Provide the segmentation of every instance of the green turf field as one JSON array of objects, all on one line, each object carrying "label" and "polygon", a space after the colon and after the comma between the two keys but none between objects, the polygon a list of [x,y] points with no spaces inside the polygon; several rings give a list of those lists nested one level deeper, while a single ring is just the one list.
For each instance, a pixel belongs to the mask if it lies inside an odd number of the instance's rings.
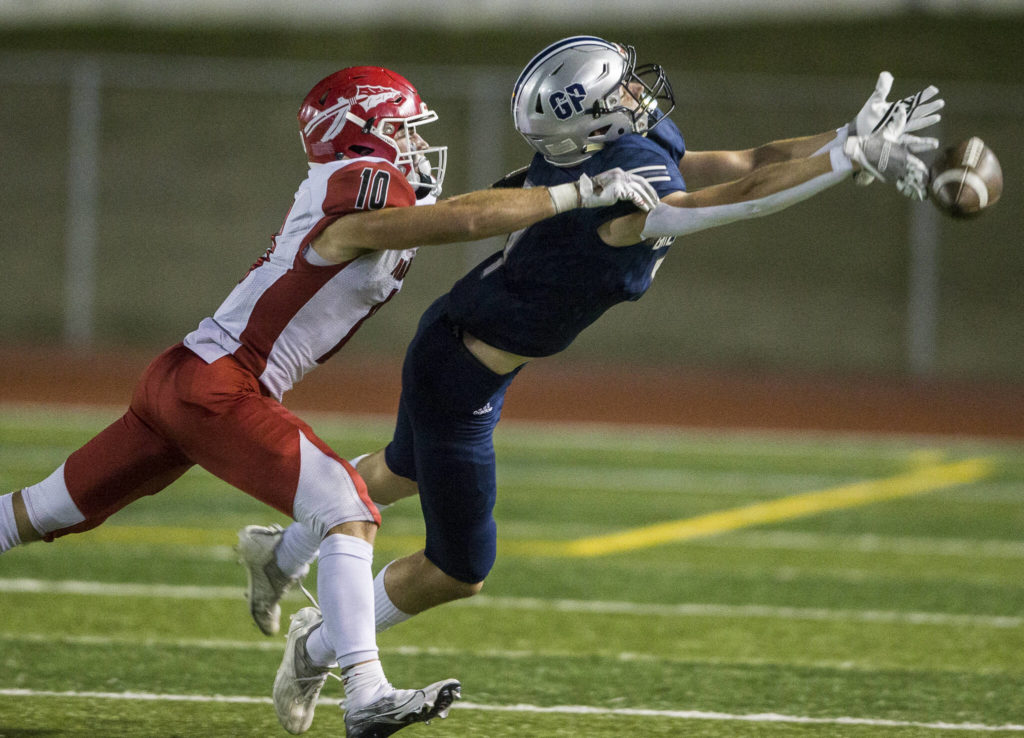
[{"label": "green turf field", "polygon": [[[462,679],[464,700],[446,721],[409,728],[402,736],[929,736],[1024,735],[1024,447],[1020,444],[926,438],[854,437],[509,425],[499,431],[499,560],[482,596],[420,616],[380,636],[384,665],[394,683],[409,687],[452,676]],[[193,471],[161,495],[141,501],[91,533],[9,552],[0,561],[0,736],[282,736],[268,698],[284,640],[263,638],[249,621],[232,547],[238,526],[280,518],[202,471]],[[36,482],[118,413],[114,410],[61,410],[0,407],[0,491]],[[343,455],[374,449],[387,438],[388,420],[310,416],[313,426]],[[419,545],[422,528],[414,500],[389,508],[378,542],[377,567]],[[339,684],[331,681],[309,736],[343,734]],[[286,601],[286,613],[303,606],[299,598]]]}]

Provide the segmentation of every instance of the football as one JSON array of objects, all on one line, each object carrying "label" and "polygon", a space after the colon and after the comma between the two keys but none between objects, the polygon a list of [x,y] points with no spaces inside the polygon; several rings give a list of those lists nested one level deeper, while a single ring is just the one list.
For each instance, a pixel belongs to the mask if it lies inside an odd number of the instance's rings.
[{"label": "football", "polygon": [[996,203],[1001,195],[1003,186],[1003,175],[998,159],[989,147],[979,137],[972,137],[944,149],[935,160],[930,169],[929,192],[930,199],[941,211],[955,218],[965,219],[975,217]]}]

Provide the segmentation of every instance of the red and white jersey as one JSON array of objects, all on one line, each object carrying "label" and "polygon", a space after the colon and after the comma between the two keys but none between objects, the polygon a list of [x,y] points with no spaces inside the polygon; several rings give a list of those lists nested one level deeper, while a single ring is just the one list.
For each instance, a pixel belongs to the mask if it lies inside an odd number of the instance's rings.
[{"label": "red and white jersey", "polygon": [[184,340],[184,344],[208,363],[230,354],[255,375],[266,390],[277,400],[310,370],[331,357],[376,310],[399,291],[417,249],[373,251],[341,264],[325,265],[309,244],[332,222],[348,214],[368,210],[432,203],[433,197],[417,200],[405,176],[388,161],[369,157],[314,165],[294,196],[295,200],[279,233],[274,236],[271,248],[259,259],[212,316],[204,319]]}]

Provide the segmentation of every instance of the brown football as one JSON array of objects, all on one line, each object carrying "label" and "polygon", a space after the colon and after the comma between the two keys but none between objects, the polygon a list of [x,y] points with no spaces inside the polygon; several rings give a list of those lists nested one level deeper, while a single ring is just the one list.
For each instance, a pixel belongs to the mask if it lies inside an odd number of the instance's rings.
[{"label": "brown football", "polygon": [[944,149],[935,160],[930,169],[929,194],[932,201],[943,212],[955,218],[973,218],[998,201],[1003,189],[1003,175],[998,159],[989,147],[979,137],[972,137]]}]

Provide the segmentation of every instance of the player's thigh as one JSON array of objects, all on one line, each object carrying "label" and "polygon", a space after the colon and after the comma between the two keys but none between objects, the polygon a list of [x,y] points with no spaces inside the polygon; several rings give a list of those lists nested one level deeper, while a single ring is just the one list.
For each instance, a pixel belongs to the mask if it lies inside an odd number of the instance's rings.
[{"label": "player's thigh", "polygon": [[125,414],[68,457],[64,465],[63,481],[72,500],[85,518],[83,522],[66,531],[58,531],[56,535],[90,529],[98,525],[115,512],[141,497],[159,492],[181,476],[193,465],[173,444],[142,421],[130,408]]},{"label": "player's thigh", "polygon": [[426,531],[425,556],[442,571],[457,580],[469,583],[483,581],[493,566],[496,556],[496,526],[493,516],[496,494],[496,477],[493,450],[485,440],[475,444],[444,442],[435,443],[428,440],[418,445],[417,464],[421,503]]},{"label": "player's thigh", "polygon": [[[408,352],[403,370],[403,410],[412,442],[402,442],[412,453],[427,533],[426,557],[446,574],[462,582],[481,582],[494,564],[496,548],[496,528],[492,513],[497,492],[493,432],[501,413],[505,393],[514,375],[497,375],[482,364],[465,347],[458,332],[441,314],[428,321],[428,311]],[[393,443],[401,440],[397,433]]]},{"label": "player's thigh", "polygon": [[352,521],[379,522],[379,516],[366,491],[365,484],[348,462],[342,459],[303,421],[275,400],[262,394],[255,379],[231,358],[227,357],[209,365],[189,360],[178,376],[173,399],[165,402],[162,417],[191,459],[216,476],[287,515],[307,524],[322,536],[329,527]]}]

